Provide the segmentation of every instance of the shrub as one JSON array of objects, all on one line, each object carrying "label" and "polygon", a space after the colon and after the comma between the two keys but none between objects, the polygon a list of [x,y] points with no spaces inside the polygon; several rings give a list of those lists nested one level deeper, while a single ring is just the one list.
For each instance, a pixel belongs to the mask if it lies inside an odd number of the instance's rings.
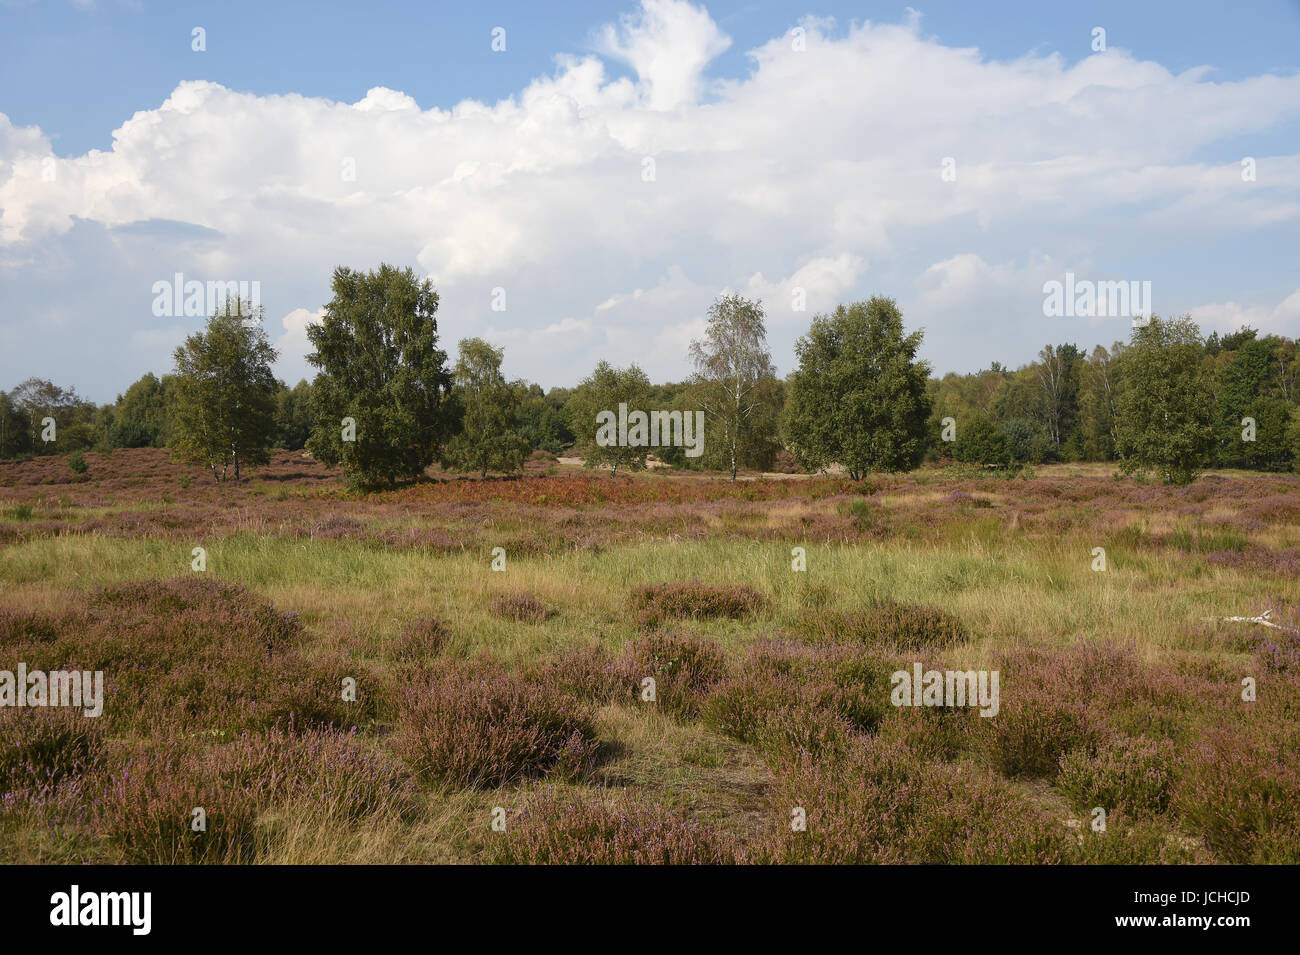
[{"label": "shrub", "polygon": [[9,647],[26,643],[48,643],[57,639],[65,627],[70,625],[69,621],[61,620],[54,616],[39,612],[0,608],[0,646]]},{"label": "shrub", "polygon": [[331,730],[298,731],[292,726],[255,735],[246,733],[230,743],[217,746],[206,756],[210,772],[225,788],[250,793],[259,807],[297,801],[319,810],[355,819],[390,811],[405,815],[413,808],[415,791],[408,770],[390,756],[368,748],[355,732],[342,733]]},{"label": "shrub", "polygon": [[703,707],[704,721],[720,732],[760,747],[775,762],[803,753],[829,758],[844,753],[854,734],[873,731],[888,711],[890,662],[853,648],[830,646],[813,647],[770,641],[753,645],[738,670],[718,683]]},{"label": "shrub", "polygon": [[537,597],[524,592],[512,592],[500,595],[494,600],[493,611],[497,614],[519,622],[541,622],[552,614]]},{"label": "shrub", "polygon": [[611,801],[567,800],[551,790],[537,795],[510,823],[506,833],[495,842],[492,852],[494,862],[510,864],[609,865],[718,865],[745,862],[745,854],[731,837],[697,821],[684,811],[667,809],[622,796]]},{"label": "shrub", "polygon": [[0,790],[6,791],[52,785],[69,776],[79,775],[92,769],[101,761],[105,744],[96,718],[85,717],[81,710],[64,708],[17,709],[0,706]]},{"label": "shrub", "polygon": [[469,788],[486,788],[506,784],[527,776],[554,775],[563,778],[579,777],[593,767],[601,748],[589,710],[578,699],[552,685],[533,682],[525,675],[494,664],[455,665],[445,662],[431,673],[427,685],[408,691],[396,742],[397,750],[421,776]]},{"label": "shrub", "polygon": [[1058,773],[1061,756],[1073,749],[1084,746],[1091,740],[1091,728],[1086,715],[1078,705],[1034,697],[1021,700],[1014,704],[1004,704],[997,717],[987,719],[989,749],[994,765],[1004,775],[1011,777],[1036,777],[1053,778]]},{"label": "shrub", "polygon": [[80,451],[76,452],[68,457],[68,466],[76,474],[84,474],[88,469],[88,465]]},{"label": "shrub", "polygon": [[704,697],[724,676],[726,669],[723,652],[714,642],[686,635],[656,633],[646,636],[628,645],[623,656],[623,671],[634,673],[637,686],[646,676],[655,679],[657,705],[676,716],[690,718],[697,716]]},{"label": "shrub", "polygon": [[[170,732],[197,731],[231,738],[244,729],[266,727],[295,715],[298,730],[321,724],[345,728],[375,719],[384,708],[381,681],[366,676],[355,661],[304,658],[298,648],[304,634],[296,614],[278,612],[270,603],[238,586],[196,574],[165,581],[145,580],[97,589],[84,597],[85,610],[56,616],[0,617],[0,637],[34,669],[53,670],[73,664],[80,670],[103,670],[106,706],[102,718],[111,732],[144,733],[156,717]],[[341,700],[340,679],[353,675],[362,689],[356,704]]]},{"label": "shrub", "polygon": [[1076,845],[1065,861],[1074,864],[1111,865],[1183,865],[1209,861],[1175,831],[1155,819],[1130,820],[1121,812],[1108,812],[1105,831],[1094,831],[1088,822],[1081,823],[1076,838]]},{"label": "shrub", "polygon": [[[202,758],[194,747],[178,744],[129,758],[110,773],[106,787],[95,802],[97,827],[130,863],[160,865],[203,863],[250,863],[266,848],[257,830],[255,801],[249,792],[221,785],[202,769]],[[195,831],[196,809],[202,808],[206,829]]]},{"label": "shrub", "polygon": [[1200,835],[1210,850],[1223,862],[1234,864],[1300,864],[1300,766],[1296,765],[1297,739],[1251,741],[1227,729],[1214,729],[1196,744],[1182,765],[1173,803],[1187,827]]},{"label": "shrub", "polygon": [[758,612],[767,606],[767,600],[761,593],[745,585],[715,586],[692,580],[649,585],[634,589],[631,596],[632,608],[641,627],[653,627],[668,619],[702,619],[719,618],[740,619]]},{"label": "shrub", "polygon": [[899,651],[946,647],[965,642],[969,634],[959,618],[943,610],[912,604],[885,601],[866,609],[847,613],[823,610],[805,614],[799,623],[799,633],[806,639],[836,643],[848,642],[888,647]]},{"label": "shrub", "polygon": [[868,501],[863,499],[856,499],[849,503],[846,510],[858,532],[865,532],[873,530],[878,525],[878,519]]},{"label": "shrub", "polygon": [[[1142,705],[1144,721],[1151,719],[1151,707],[1163,705],[1162,696],[1169,691],[1165,682],[1142,669],[1131,647],[1081,642],[1065,650],[1049,651],[1026,647],[1008,648],[1000,658],[1000,710],[995,717],[977,719],[972,725],[978,740],[996,767],[1006,775],[1054,779],[1060,769],[1060,758],[1074,749],[1086,749],[1090,755],[1103,736],[1102,714],[1091,709],[1092,701],[1106,701],[1105,725],[1127,724],[1135,706]],[[1138,731],[1128,726],[1129,735],[1138,735]]]},{"label": "shrub", "polygon": [[792,831],[789,825],[780,826],[770,840],[770,854],[780,863],[876,864],[881,863],[1037,864],[1060,861],[1068,845],[1063,828],[1004,783],[970,765],[927,763],[901,742],[879,740],[857,741],[843,760],[827,763],[806,756],[791,763],[779,776],[775,804],[805,809],[807,831]]},{"label": "shrub", "polygon": [[451,639],[450,631],[439,619],[431,617],[421,617],[407,621],[396,638],[393,649],[394,655],[398,660],[407,662],[438,655],[445,650]]},{"label": "shrub", "polygon": [[1118,809],[1133,818],[1162,813],[1168,808],[1173,779],[1172,748],[1169,744],[1143,738],[1120,737],[1105,742],[1094,755],[1083,749],[1073,750],[1062,757],[1057,785],[1078,808],[1102,807],[1110,814]]},{"label": "shrub", "polygon": [[635,701],[640,691],[640,679],[627,656],[615,656],[602,645],[594,644],[586,647],[568,650],[545,659],[531,669],[531,680],[551,686],[583,700],[600,703],[630,703]]}]

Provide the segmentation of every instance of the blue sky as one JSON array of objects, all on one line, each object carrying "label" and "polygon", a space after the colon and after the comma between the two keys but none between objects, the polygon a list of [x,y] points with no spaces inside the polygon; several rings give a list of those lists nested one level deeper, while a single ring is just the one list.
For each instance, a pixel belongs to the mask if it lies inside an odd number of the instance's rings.
[{"label": "blue sky", "polygon": [[[514,95],[535,77],[552,71],[554,54],[590,52],[592,29],[632,9],[634,4],[569,0],[541,13],[535,3],[353,2],[236,0],[225,2],[125,2],[102,0],[83,5],[66,0],[0,0],[0,107],[16,125],[40,125],[62,156],[109,148],[115,126],[137,110],[155,108],[182,79],[208,79],[237,90],[261,94],[294,92],[353,103],[377,85],[408,92],[422,107],[447,107],[467,97],[490,102]],[[1213,65],[1217,79],[1296,70],[1300,32],[1300,0],[1264,0],[1243,5],[1201,0],[1178,3],[977,3],[951,0],[917,4],[926,30],[951,47],[974,46],[990,58],[1013,58],[1031,50],[1056,51],[1074,61],[1088,55],[1091,28],[1106,25],[1110,44],[1130,48],[1176,72],[1200,65]],[[735,41],[711,66],[712,75],[738,77],[749,71],[746,51],[808,15],[830,16],[845,24],[855,20],[897,22],[910,5],[887,2],[710,2],[706,8]],[[208,31],[208,51],[200,60],[190,51],[189,31],[200,24]],[[507,56],[494,55],[485,39],[496,25],[507,28]]]},{"label": "blue sky", "polygon": [[[716,293],[731,288],[765,298],[775,361],[783,373],[811,313],[878,292],[899,298],[908,323],[926,327],[925,353],[938,372],[1026,362],[1048,341],[1090,345],[1126,337],[1125,322],[1045,318],[1041,285],[1070,271],[1087,279],[1152,281],[1157,312],[1190,311],[1207,330],[1242,324],[1300,335],[1300,54],[1300,3],[1133,3],[1065,4],[685,2],[525,4],[0,2],[0,388],[35,373],[106,401],[145,371],[168,371],[171,350],[200,320],[151,314],[153,282],[173,277],[257,280],[285,379],[307,375],[304,329],[328,298],[333,265],[410,264],[439,284],[445,345],[478,334],[506,347],[507,371],[548,385],[573,384],[600,358],[640,362],[655,379],[683,377],[686,345]],[[1237,171],[1243,156],[1257,159],[1258,180],[1245,183]],[[802,23],[808,46],[793,57],[789,31]],[[940,181],[942,158],[955,158],[956,181]],[[1092,51],[1093,27],[1105,28],[1108,51]],[[491,50],[491,30],[506,29],[506,52]],[[206,51],[190,49],[194,26],[206,30]],[[791,310],[794,289],[806,291],[808,311]],[[506,291],[507,309],[493,311],[494,289]],[[641,177],[646,156],[657,163],[653,182]],[[357,178],[339,181],[350,160]]]}]

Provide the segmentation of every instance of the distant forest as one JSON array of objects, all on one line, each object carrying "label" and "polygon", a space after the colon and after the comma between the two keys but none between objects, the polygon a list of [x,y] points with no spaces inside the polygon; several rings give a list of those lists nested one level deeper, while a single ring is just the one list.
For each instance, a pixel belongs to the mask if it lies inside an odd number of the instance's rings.
[{"label": "distant forest", "polygon": [[[921,362],[928,419],[924,434],[924,456],[929,460],[951,457],[986,464],[1038,464],[1056,462],[1108,462],[1122,459],[1118,398],[1127,387],[1156,384],[1134,380],[1140,375],[1165,375],[1161,367],[1129,363],[1130,344],[1119,342],[1085,353],[1073,344],[1046,345],[1033,363],[1013,370],[996,363],[980,372],[933,377]],[[1295,340],[1243,328],[1233,334],[1183,341],[1180,362],[1203,386],[1207,407],[1200,409],[1211,437],[1198,452],[1201,466],[1283,471],[1300,468],[1300,347]],[[144,447],[173,447],[177,441],[177,374],[148,374],[133,383],[111,404],[99,405],[81,398],[73,387],[31,377],[0,396],[0,458]],[[573,388],[550,388],[520,381],[509,382],[514,431],[527,449],[559,454],[579,443],[589,402],[581,394],[595,378]],[[313,401],[313,383],[303,380],[292,386],[274,380],[269,446],[293,450],[305,448],[317,424],[319,401]],[[815,365],[772,380],[761,399],[768,404],[768,440],[751,443],[742,467],[770,467],[778,458],[792,465],[787,434],[791,382],[799,373],[818,374]],[[637,405],[646,411],[695,408],[697,381],[652,384],[642,376]],[[685,457],[681,448],[653,448],[657,458],[678,467],[728,469],[713,456],[698,460]],[[42,422],[52,417],[58,424],[55,440],[42,441]],[[597,372],[625,374],[602,363]],[[945,441],[945,423],[956,424]]]}]

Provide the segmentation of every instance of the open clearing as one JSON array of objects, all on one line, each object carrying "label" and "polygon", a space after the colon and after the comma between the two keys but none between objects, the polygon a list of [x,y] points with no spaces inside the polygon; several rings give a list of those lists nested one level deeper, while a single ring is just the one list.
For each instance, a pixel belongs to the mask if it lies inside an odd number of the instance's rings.
[{"label": "open clearing", "polygon": [[[933,470],[853,482],[842,477],[726,479],[667,473],[616,476],[536,463],[523,478],[477,480],[448,477],[363,496],[347,491],[335,472],[288,452],[238,485],[219,486],[157,450],[87,454],[88,473],[74,476],[60,458],[0,463],[0,670],[102,670],[106,700],[98,720],[44,709],[2,709],[0,852],[5,861],[512,862],[620,861],[1003,862],[1300,862],[1300,478],[1215,472],[1182,489],[1117,480],[1106,467],[1060,466],[1013,479]],[[999,712],[891,705],[891,674],[922,668],[1000,672]],[[1270,611],[1281,629],[1221,621]],[[190,825],[202,806],[206,830]]]}]

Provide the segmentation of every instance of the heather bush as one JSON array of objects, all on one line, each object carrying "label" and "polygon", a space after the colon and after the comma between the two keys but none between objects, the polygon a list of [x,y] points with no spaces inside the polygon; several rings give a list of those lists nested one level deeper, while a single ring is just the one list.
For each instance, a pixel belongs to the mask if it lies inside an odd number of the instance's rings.
[{"label": "heather bush", "polygon": [[640,679],[628,655],[616,656],[599,643],[572,649],[547,657],[530,667],[531,679],[588,702],[603,703],[631,703],[636,701],[640,692]]},{"label": "heather bush", "polygon": [[1271,738],[1251,739],[1227,729],[1211,729],[1192,749],[1181,764],[1173,805],[1188,830],[1199,835],[1220,861],[1233,864],[1300,863],[1300,742],[1293,727]]},{"label": "heather bush", "polygon": [[1109,814],[1116,810],[1137,818],[1162,813],[1168,808],[1173,783],[1173,750],[1169,743],[1143,738],[1119,737],[1105,740],[1093,754],[1086,749],[1073,750],[1060,759],[1060,771],[1056,784],[1076,808],[1086,809],[1101,806]]},{"label": "heather bush", "polygon": [[620,795],[610,800],[565,798],[557,792],[547,791],[535,795],[509,823],[506,833],[495,839],[491,851],[494,862],[510,864],[605,865],[722,865],[747,861],[744,852],[734,838],[694,819],[688,812],[667,809]]},{"label": "heather bush", "polygon": [[880,723],[877,731],[882,741],[896,741],[928,761],[948,761],[957,758],[969,748],[973,734],[972,725],[983,717],[972,717],[970,709],[954,707],[904,707],[894,708]]},{"label": "heather bush", "polygon": [[693,718],[698,715],[701,703],[710,690],[722,679],[726,671],[724,653],[714,642],[689,635],[653,633],[629,644],[624,650],[622,670],[633,674],[637,685],[647,676],[655,680],[656,704],[666,711],[680,718]]},{"label": "heather bush", "polygon": [[805,753],[825,757],[843,753],[854,733],[872,732],[889,711],[889,674],[894,668],[891,660],[864,654],[860,649],[831,646],[811,646],[766,640],[751,647],[736,670],[718,683],[703,707],[704,722],[720,732],[760,747],[768,756],[778,761],[792,754]]},{"label": "heather bush", "polygon": [[779,777],[774,804],[805,809],[807,831],[792,831],[790,825],[779,826],[771,838],[770,854],[781,863],[863,864],[895,863],[1034,864],[1060,861],[1068,845],[1064,828],[1007,785],[973,764],[929,764],[900,742],[879,739],[857,742],[843,760],[827,762],[805,756],[789,764]]},{"label": "heather bush", "polygon": [[393,654],[399,661],[410,662],[439,655],[447,648],[451,640],[451,632],[438,618],[428,617],[421,617],[406,621],[393,644]]},{"label": "heather bush", "polygon": [[648,585],[636,588],[631,593],[631,605],[638,622],[642,627],[651,628],[671,619],[698,619],[721,618],[740,619],[759,612],[767,607],[768,601],[761,593],[746,585],[716,586],[693,580]]},{"label": "heather bush", "polygon": [[206,756],[207,769],[223,788],[249,793],[259,807],[294,801],[321,811],[337,813],[354,820],[382,812],[408,813],[413,809],[415,790],[409,772],[395,758],[368,744],[354,732],[342,733],[330,730],[297,731],[295,726],[273,728],[262,734],[245,733],[232,742],[213,747]]},{"label": "heather bush", "polygon": [[1093,831],[1089,819],[1079,821],[1076,833],[1076,843],[1063,861],[1072,864],[1110,865],[1184,865],[1211,861],[1182,835],[1162,821],[1150,818],[1131,820],[1122,812],[1108,812],[1105,831]]},{"label": "heather bush", "polygon": [[493,612],[501,616],[520,622],[529,622],[534,623],[544,621],[552,614],[537,597],[525,592],[510,592],[496,597],[493,604]]},{"label": "heather bush", "polygon": [[981,720],[980,729],[988,753],[994,766],[1005,776],[1054,778],[1058,773],[1062,756],[1074,749],[1091,750],[1097,732],[1085,707],[1078,702],[1031,691],[1011,697],[1004,691],[998,716]]},{"label": "heather bush", "polygon": [[817,642],[853,643],[890,648],[897,651],[917,650],[925,648],[942,648],[965,642],[969,635],[963,623],[952,614],[942,610],[918,605],[885,601],[866,609],[847,613],[820,609],[806,614],[799,620],[798,631],[803,638]]},{"label": "heather bush", "polygon": [[426,684],[407,691],[395,745],[399,753],[422,777],[468,788],[486,788],[506,784],[527,776],[552,775],[562,778],[579,778],[595,765],[601,748],[589,709],[574,696],[554,686],[529,680],[526,674],[489,663],[452,665],[449,661],[431,671]]},{"label": "heather bush", "polygon": [[65,628],[75,624],[75,617],[63,619],[46,613],[0,608],[0,647],[9,648],[31,643],[48,643],[56,640]]},{"label": "heather bush", "polygon": [[103,756],[104,742],[97,718],[86,717],[80,709],[58,708],[39,708],[19,709],[0,706],[0,792],[56,784],[65,777],[78,775],[96,768]]},{"label": "heather bush", "polygon": [[[103,672],[106,702],[102,719],[112,732],[140,732],[155,715],[178,727],[231,737],[243,730],[284,722],[294,713],[299,729],[321,724],[345,728],[374,720],[385,708],[381,681],[370,677],[355,662],[336,659],[305,659],[299,649],[305,635],[295,613],[279,613],[270,603],[238,586],[196,574],[165,581],[146,580],[97,589],[86,595],[84,610],[55,615],[0,615],[0,639],[32,669],[54,670],[68,667]],[[342,701],[340,680],[345,676],[355,677],[361,689],[357,704]]]},{"label": "heather bush", "polygon": [[1284,629],[1268,629],[1266,633],[1251,632],[1248,642],[1253,649],[1259,664],[1266,672],[1280,674],[1291,674],[1300,673],[1300,632],[1291,627]]},{"label": "heather bush", "polygon": [[[259,710],[259,717],[248,720],[248,725],[255,728],[279,725],[295,727],[299,730],[318,729],[348,730],[372,725],[388,714],[387,682],[354,660],[338,655],[300,661],[286,654],[276,665],[272,674],[282,679]],[[351,678],[356,683],[355,700],[344,700],[343,695],[343,678]]]},{"label": "heather bush", "polygon": [[[1144,703],[1158,706],[1163,689],[1143,671],[1132,648],[1106,644],[1080,643],[1063,650],[1046,651],[1027,647],[1008,648],[1000,657],[1000,711],[995,717],[978,719],[973,725],[977,739],[995,767],[1006,776],[1056,778],[1062,756],[1079,748],[1091,754],[1110,723],[1124,722],[1114,714]],[[1105,700],[1104,708],[1095,704]]]},{"label": "heather bush", "polygon": [[[129,863],[159,865],[206,863],[252,863],[265,848],[265,837],[258,832],[256,800],[249,792],[220,784],[203,766],[203,756],[197,747],[177,744],[134,755],[112,769],[101,793],[95,801],[96,827]],[[204,810],[206,830],[195,831],[195,808]]]}]

